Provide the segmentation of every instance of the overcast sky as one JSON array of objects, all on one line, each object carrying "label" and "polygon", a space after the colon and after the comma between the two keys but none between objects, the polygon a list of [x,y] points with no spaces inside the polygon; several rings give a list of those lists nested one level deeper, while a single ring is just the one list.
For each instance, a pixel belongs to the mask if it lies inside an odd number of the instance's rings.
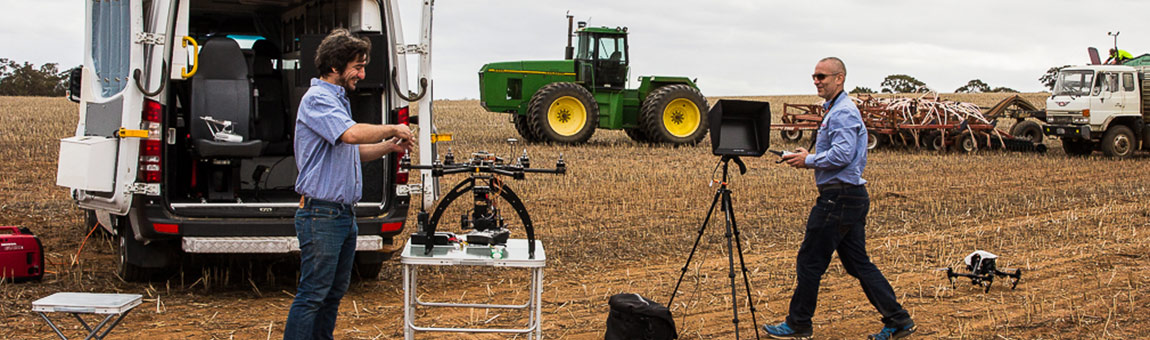
[{"label": "overcast sky", "polygon": [[[882,79],[889,74],[910,74],[939,92],[952,92],[972,79],[980,79],[993,87],[1004,86],[1027,92],[1045,90],[1037,80],[1051,66],[1087,63],[1086,47],[1095,46],[1104,54],[1114,41],[1106,32],[1121,31],[1117,44],[1136,56],[1150,51],[1150,21],[1140,16],[1150,12],[1150,1],[1107,0],[1104,4],[1076,1],[871,1],[647,0],[641,1],[601,0],[438,0],[434,9],[433,74],[437,99],[477,98],[478,92],[477,70],[488,61],[551,60],[563,58],[567,11],[593,26],[629,26],[632,88],[639,75],[679,75],[696,78],[705,96],[809,94],[815,93],[809,77],[817,60],[828,55],[842,58],[848,67],[847,89],[862,85],[877,90]],[[66,67],[80,64],[83,29],[83,0],[0,0],[0,57],[39,64],[53,62]],[[402,0],[408,44],[417,40],[420,0]]]}]

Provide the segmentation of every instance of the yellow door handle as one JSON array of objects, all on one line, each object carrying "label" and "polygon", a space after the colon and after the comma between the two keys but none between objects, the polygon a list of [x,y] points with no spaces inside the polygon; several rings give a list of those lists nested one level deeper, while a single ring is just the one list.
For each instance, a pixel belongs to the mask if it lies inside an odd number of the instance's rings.
[{"label": "yellow door handle", "polygon": [[117,137],[122,138],[149,138],[149,131],[147,130],[132,129],[128,129],[121,127],[117,132]]},{"label": "yellow door handle", "polygon": [[191,71],[189,73],[186,69],[186,67],[181,67],[181,74],[184,79],[192,77],[198,70],[198,45],[196,41],[192,38],[188,36],[183,36],[181,43],[182,43],[182,47],[187,47],[189,42],[193,47],[193,63]]}]

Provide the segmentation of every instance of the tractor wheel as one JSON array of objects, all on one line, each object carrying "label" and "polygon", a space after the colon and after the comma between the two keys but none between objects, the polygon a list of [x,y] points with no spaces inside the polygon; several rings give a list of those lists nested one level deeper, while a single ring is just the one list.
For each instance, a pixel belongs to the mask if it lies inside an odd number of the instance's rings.
[{"label": "tractor wheel", "polygon": [[1064,151],[1066,154],[1074,156],[1087,156],[1093,153],[1094,147],[1093,143],[1090,141],[1066,138],[1062,139]]},{"label": "tractor wheel", "polygon": [[654,142],[660,142],[676,144],[694,144],[700,141],[708,131],[707,106],[706,99],[697,89],[684,84],[676,84],[661,87],[653,91],[644,99],[640,113],[639,122],[645,133]]},{"label": "tractor wheel", "polygon": [[956,146],[959,150],[965,152],[969,153],[973,153],[977,151],[979,143],[974,136],[967,132],[962,134],[958,139]]},{"label": "tractor wheel", "polygon": [[527,116],[518,114],[514,114],[513,120],[516,130],[525,142],[539,142],[542,140],[539,136],[534,133],[529,124]]},{"label": "tractor wheel", "polygon": [[945,140],[939,132],[934,132],[928,133],[923,137],[922,143],[927,150],[934,151],[939,151],[945,149]]},{"label": "tractor wheel", "polygon": [[1037,123],[1033,121],[1020,121],[1011,128],[1011,135],[1030,140],[1036,144],[1042,143],[1044,139],[1044,135],[1041,126]]},{"label": "tractor wheel", "polygon": [[535,93],[529,104],[527,122],[533,134],[543,141],[570,144],[577,144],[585,142],[591,137],[598,125],[599,108],[591,93],[586,89],[576,83],[560,82],[548,84]]},{"label": "tractor wheel", "polygon": [[636,142],[641,143],[650,143],[651,140],[645,133],[641,128],[625,128],[624,130],[628,137],[629,137]]},{"label": "tractor wheel", "polygon": [[1116,158],[1127,158],[1132,155],[1137,146],[1135,137],[1131,129],[1126,126],[1119,125],[1111,128],[1106,132],[1103,138],[1101,148],[1104,153],[1108,156]]},{"label": "tractor wheel", "polygon": [[800,130],[784,130],[781,134],[782,138],[787,141],[792,142],[798,142],[802,137],[804,133]]}]

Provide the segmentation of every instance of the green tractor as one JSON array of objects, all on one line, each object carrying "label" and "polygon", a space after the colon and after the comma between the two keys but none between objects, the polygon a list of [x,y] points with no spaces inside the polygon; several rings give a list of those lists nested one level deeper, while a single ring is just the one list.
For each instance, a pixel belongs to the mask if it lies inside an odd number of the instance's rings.
[{"label": "green tractor", "polygon": [[[569,33],[565,60],[496,62],[484,65],[479,72],[481,105],[488,111],[510,113],[517,131],[526,141],[578,144],[588,141],[596,128],[624,130],[635,141],[648,143],[695,144],[707,134],[708,126],[706,100],[692,80],[685,77],[640,76],[638,89],[625,89],[629,68],[627,28],[588,27],[581,21],[574,35],[578,37],[578,51],[574,49]],[[568,31],[571,32],[571,16],[568,16]]]}]

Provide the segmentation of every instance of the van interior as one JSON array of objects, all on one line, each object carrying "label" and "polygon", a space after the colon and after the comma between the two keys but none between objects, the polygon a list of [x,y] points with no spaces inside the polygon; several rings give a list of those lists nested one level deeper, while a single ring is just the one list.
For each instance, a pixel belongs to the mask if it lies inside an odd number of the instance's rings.
[{"label": "van interior", "polygon": [[[365,5],[361,0],[290,1],[244,0],[191,0],[186,20],[187,34],[199,43],[197,72],[189,79],[170,81],[163,125],[166,131],[163,155],[165,198],[169,203],[187,206],[240,206],[258,203],[296,203],[300,198],[293,188],[297,173],[292,146],[296,113],[301,98],[318,72],[314,66],[314,53],[323,37],[334,28],[347,27],[370,40],[373,47],[365,78],[349,96],[354,121],[361,123],[382,124],[388,83],[387,40],[382,32],[357,31],[351,21]],[[395,162],[377,160],[363,163],[363,202],[383,202],[389,175],[385,168]]]}]

